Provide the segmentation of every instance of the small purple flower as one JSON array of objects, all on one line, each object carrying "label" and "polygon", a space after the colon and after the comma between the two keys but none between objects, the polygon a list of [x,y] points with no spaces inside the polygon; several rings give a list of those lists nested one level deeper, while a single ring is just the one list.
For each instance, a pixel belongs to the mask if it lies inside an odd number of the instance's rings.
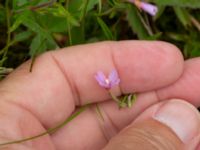
[{"label": "small purple flower", "polygon": [[141,9],[153,16],[155,16],[158,10],[157,6],[153,5],[149,3],[141,2],[140,7]]},{"label": "small purple flower", "polygon": [[138,8],[143,10],[144,11],[153,16],[155,16],[158,10],[157,6],[154,5],[149,3],[143,2],[142,2],[139,0],[127,0],[130,2],[134,3]]},{"label": "small purple flower", "polygon": [[102,71],[98,71],[96,75],[95,74],[95,78],[99,84],[101,86],[107,89],[110,89],[114,86],[119,84],[120,80],[116,70],[113,70],[109,75],[107,79],[106,77]]}]

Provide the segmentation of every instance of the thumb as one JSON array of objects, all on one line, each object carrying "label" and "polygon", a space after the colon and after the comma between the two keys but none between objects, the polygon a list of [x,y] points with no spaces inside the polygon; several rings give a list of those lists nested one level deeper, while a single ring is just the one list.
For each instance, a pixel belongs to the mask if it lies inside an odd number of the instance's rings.
[{"label": "thumb", "polygon": [[181,100],[175,99],[163,102],[154,105],[149,108],[144,112],[130,125],[123,130],[116,136],[110,140],[108,144],[103,150],[131,150],[135,149],[140,150],[183,150],[183,149],[190,150],[194,150],[200,148],[199,144],[200,138],[200,116],[197,110],[190,104],[186,102]]}]

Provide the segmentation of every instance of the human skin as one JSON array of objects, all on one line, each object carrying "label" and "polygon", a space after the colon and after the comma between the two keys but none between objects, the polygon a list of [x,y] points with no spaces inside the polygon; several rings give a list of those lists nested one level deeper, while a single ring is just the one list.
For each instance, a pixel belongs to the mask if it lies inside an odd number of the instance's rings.
[{"label": "human skin", "polygon": [[[174,46],[168,43],[162,42],[132,41],[124,41],[120,42],[103,42],[85,45],[75,46],[55,51],[51,51],[38,57],[34,63],[32,72],[29,72],[31,61],[24,63],[5,79],[0,83],[0,93],[1,97],[0,106],[0,139],[1,143],[35,135],[45,131],[47,129],[55,126],[71,115],[78,107],[89,103],[93,104],[98,103],[105,120],[103,124],[95,110],[95,105],[89,108],[57,132],[51,135],[47,135],[34,140],[23,143],[11,145],[7,147],[2,147],[2,149],[29,150],[65,150],[99,150],[106,146],[109,140],[128,125],[132,124],[135,120],[145,120],[139,118],[147,118],[148,115],[142,115],[146,117],[138,117],[145,110],[149,112],[160,104],[158,103],[174,98],[185,100],[197,107],[200,105],[200,88],[198,88],[200,80],[198,76],[200,72],[200,59],[198,58],[189,60],[184,62],[183,58],[179,50]],[[113,69],[117,70],[121,81],[119,85],[113,89],[113,94],[118,95],[125,93],[137,92],[138,96],[137,100],[133,107],[129,109],[118,109],[116,103],[111,100],[107,91],[98,85],[94,78],[95,73],[100,70],[107,74]],[[199,129],[199,124],[195,123],[195,127]],[[174,134],[170,134],[173,138],[177,138]],[[191,111],[195,111],[193,107]],[[178,142],[183,143],[176,139]]]}]

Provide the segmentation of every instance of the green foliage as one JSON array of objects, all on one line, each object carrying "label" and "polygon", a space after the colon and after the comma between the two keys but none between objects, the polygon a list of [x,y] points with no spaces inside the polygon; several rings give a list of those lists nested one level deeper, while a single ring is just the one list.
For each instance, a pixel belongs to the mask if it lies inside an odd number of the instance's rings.
[{"label": "green foliage", "polygon": [[147,28],[149,27],[145,24],[144,20],[141,15],[138,11],[136,7],[131,6],[127,8],[127,19],[133,31],[133,32],[137,33],[137,34],[140,40],[141,39],[147,39],[149,37],[150,33],[149,34]]},{"label": "green foliage", "polygon": [[4,67],[13,68],[17,66],[27,59],[32,57],[33,59],[38,55],[46,51],[84,43],[88,43],[106,40],[124,40],[128,39],[161,40],[167,41],[175,44],[181,49],[186,59],[187,58],[200,56],[200,22],[199,24],[200,16],[200,0],[149,0],[149,2],[153,2],[158,5],[159,10],[156,16],[153,17],[140,10],[133,4],[123,0],[108,0],[106,1],[100,0],[22,0],[6,0],[0,3],[0,67]]},{"label": "green foliage", "polygon": [[190,24],[191,26],[191,22],[190,17],[188,11],[182,8],[178,7],[174,7],[175,15],[176,13],[177,17],[184,26],[185,27],[189,26]]},{"label": "green foliage", "polygon": [[154,2],[159,5],[170,6],[187,7],[194,8],[200,8],[200,1],[198,0],[151,0],[151,2]]},{"label": "green foliage", "polygon": [[103,32],[105,35],[106,39],[110,40],[114,40],[112,33],[109,28],[103,20],[99,17],[97,17],[97,21],[101,27]]}]

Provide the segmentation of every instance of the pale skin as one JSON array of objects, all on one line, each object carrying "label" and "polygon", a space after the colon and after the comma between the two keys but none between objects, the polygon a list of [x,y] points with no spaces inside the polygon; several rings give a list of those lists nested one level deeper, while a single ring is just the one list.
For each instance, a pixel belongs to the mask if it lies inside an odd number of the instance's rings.
[{"label": "pale skin", "polygon": [[[72,112],[76,110],[78,106],[90,103],[98,103],[106,120],[102,123],[95,111],[95,107],[91,106],[63,128],[52,135],[47,135],[29,142],[22,143],[0,148],[0,149],[33,150],[72,150],[99,150],[106,146],[110,138],[114,136],[121,130],[135,120],[141,113],[152,105],[164,100],[172,98],[179,98],[184,99],[196,106],[200,106],[200,78],[198,75],[200,71],[200,58],[191,59],[184,62],[183,58],[179,50],[173,45],[163,42],[127,41],[121,42],[104,42],[93,44],[70,47],[59,50],[46,53],[38,57],[35,62],[31,74],[29,71],[30,61],[25,63],[18,68],[4,80],[0,83],[0,93],[1,97],[0,106],[0,141],[1,143],[35,135],[45,131],[47,129],[55,126],[70,116]],[[121,80],[120,85],[112,90],[117,95],[124,93],[128,93],[135,92],[139,93],[137,101],[131,109],[127,109],[119,110],[115,102],[111,100],[107,91],[99,86],[94,78],[94,74],[100,70],[107,74],[114,69],[116,69]]]}]

